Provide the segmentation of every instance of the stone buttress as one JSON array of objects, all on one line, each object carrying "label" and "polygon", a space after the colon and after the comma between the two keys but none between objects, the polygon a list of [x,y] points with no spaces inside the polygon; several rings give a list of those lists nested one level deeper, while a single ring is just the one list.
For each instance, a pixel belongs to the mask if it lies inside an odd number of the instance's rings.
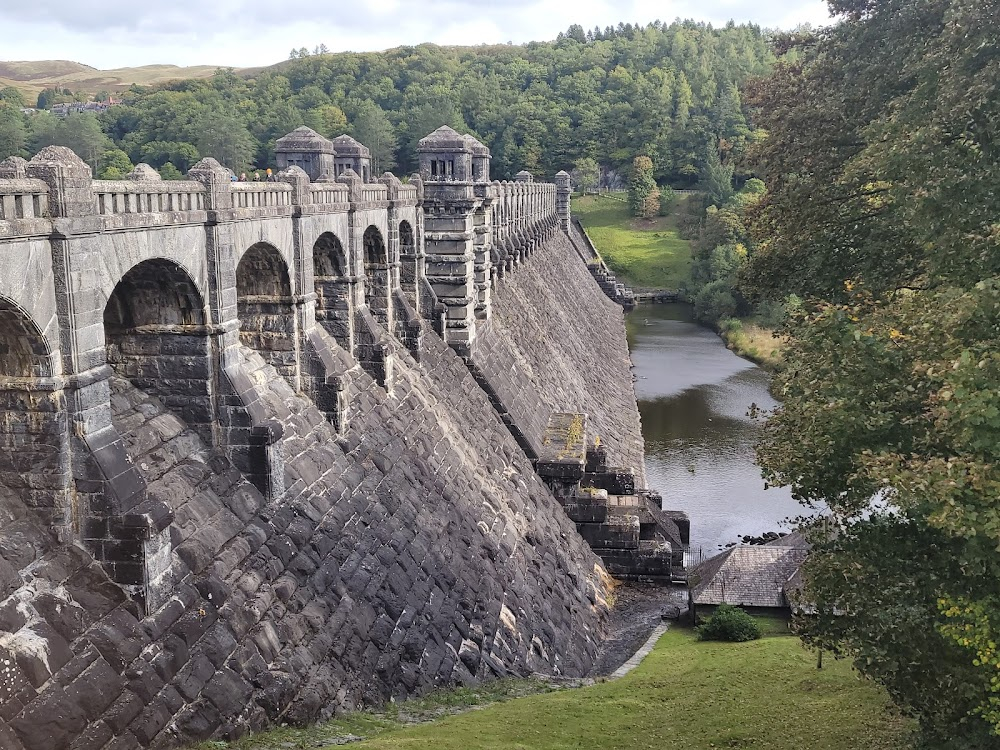
[{"label": "stone buttress", "polygon": [[[421,142],[421,173],[404,182],[389,173],[375,179],[368,150],[346,136],[332,141],[302,127],[277,142],[281,170],[273,183],[233,183],[231,172],[211,158],[200,161],[183,181],[163,181],[145,164],[121,181],[93,180],[89,167],[69,150],[51,146],[32,158],[0,162],[0,621],[0,747],[9,750],[162,748],[200,739],[231,738],[281,722],[302,722],[451,684],[532,673],[585,674],[602,636],[608,578],[585,536],[611,567],[650,565],[625,533],[613,553],[589,499],[642,497],[641,440],[620,315],[567,244],[569,182],[554,186],[522,173],[515,182],[490,182],[488,149],[473,138],[442,128]],[[641,541],[670,545],[644,516],[636,523]]]}]

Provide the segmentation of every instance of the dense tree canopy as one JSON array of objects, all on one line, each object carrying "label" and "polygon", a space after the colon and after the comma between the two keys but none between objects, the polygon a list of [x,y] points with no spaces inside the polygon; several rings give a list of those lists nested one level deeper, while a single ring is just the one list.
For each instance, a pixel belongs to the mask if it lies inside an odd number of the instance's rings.
[{"label": "dense tree canopy", "polygon": [[[748,75],[767,73],[774,57],[760,28],[730,25],[717,29],[693,21],[588,31],[575,27],[554,42],[498,46],[444,48],[432,45],[404,47],[380,53],[304,54],[246,79],[224,70],[208,81],[183,81],[159,90],[132,89],[124,106],[114,107],[101,117],[107,133],[133,161],[148,161],[158,168],[168,161],[183,170],[199,155],[222,157],[232,168],[273,163],[273,141],[303,123],[329,137],[348,131],[371,148],[381,170],[395,167],[404,173],[416,169],[415,142],[442,124],[470,130],[493,150],[493,174],[507,179],[523,168],[550,175],[589,157],[606,170],[627,170],[635,155],[651,156],[657,181],[690,187],[703,177],[712,153],[732,163],[752,137],[742,110],[739,89]],[[206,122],[216,135],[204,136]]]},{"label": "dense tree canopy", "polygon": [[1000,31],[994,5],[984,0],[830,0],[843,22],[812,38],[796,38],[797,56],[745,91],[766,137],[753,147],[753,167],[768,189],[751,214],[756,243],[742,275],[744,291],[754,298],[799,293],[808,301],[792,321],[785,368],[774,386],[784,405],[769,422],[760,455],[770,480],[790,484],[800,499],[832,514],[817,554],[807,563],[807,595],[818,609],[803,625],[810,642],[852,656],[860,670],[884,683],[900,704],[920,719],[928,746],[939,748],[995,747],[1000,726],[1000,503],[1000,191]]}]

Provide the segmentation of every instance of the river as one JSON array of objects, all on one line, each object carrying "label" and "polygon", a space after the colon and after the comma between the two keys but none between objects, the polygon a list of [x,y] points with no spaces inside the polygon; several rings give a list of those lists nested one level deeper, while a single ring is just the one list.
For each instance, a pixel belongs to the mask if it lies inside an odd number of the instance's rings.
[{"label": "river", "polygon": [[768,391],[769,377],[761,368],[729,351],[714,332],[693,322],[688,305],[642,305],[627,316],[628,339],[636,377],[635,388],[642,420],[648,487],[663,494],[665,509],[687,511],[691,521],[691,564],[716,553],[725,543],[738,541],[745,534],[758,535],[767,531],[789,530],[784,520],[803,512],[787,488],[766,488],[754,459],[754,445],[762,425],[747,415],[752,403],[765,410],[777,406]]}]

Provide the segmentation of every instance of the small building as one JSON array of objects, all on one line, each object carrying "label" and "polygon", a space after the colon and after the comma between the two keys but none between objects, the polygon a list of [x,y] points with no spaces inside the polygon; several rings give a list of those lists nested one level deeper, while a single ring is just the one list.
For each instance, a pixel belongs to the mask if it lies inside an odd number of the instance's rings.
[{"label": "small building", "polygon": [[711,615],[719,604],[728,604],[738,606],[750,613],[758,615],[790,617],[793,609],[792,594],[801,588],[800,568],[809,553],[809,544],[798,531],[764,545],[738,545],[702,562],[691,571],[690,582],[691,609],[695,620]]}]

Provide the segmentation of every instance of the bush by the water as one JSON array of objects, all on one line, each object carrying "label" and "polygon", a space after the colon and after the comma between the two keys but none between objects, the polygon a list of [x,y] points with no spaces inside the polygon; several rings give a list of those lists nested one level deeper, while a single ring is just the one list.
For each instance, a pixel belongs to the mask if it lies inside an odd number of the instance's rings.
[{"label": "bush by the water", "polygon": [[761,635],[761,630],[758,624],[751,616],[741,609],[727,604],[723,604],[718,606],[713,616],[707,619],[703,624],[696,628],[699,640],[709,640],[739,642],[759,639]]}]

